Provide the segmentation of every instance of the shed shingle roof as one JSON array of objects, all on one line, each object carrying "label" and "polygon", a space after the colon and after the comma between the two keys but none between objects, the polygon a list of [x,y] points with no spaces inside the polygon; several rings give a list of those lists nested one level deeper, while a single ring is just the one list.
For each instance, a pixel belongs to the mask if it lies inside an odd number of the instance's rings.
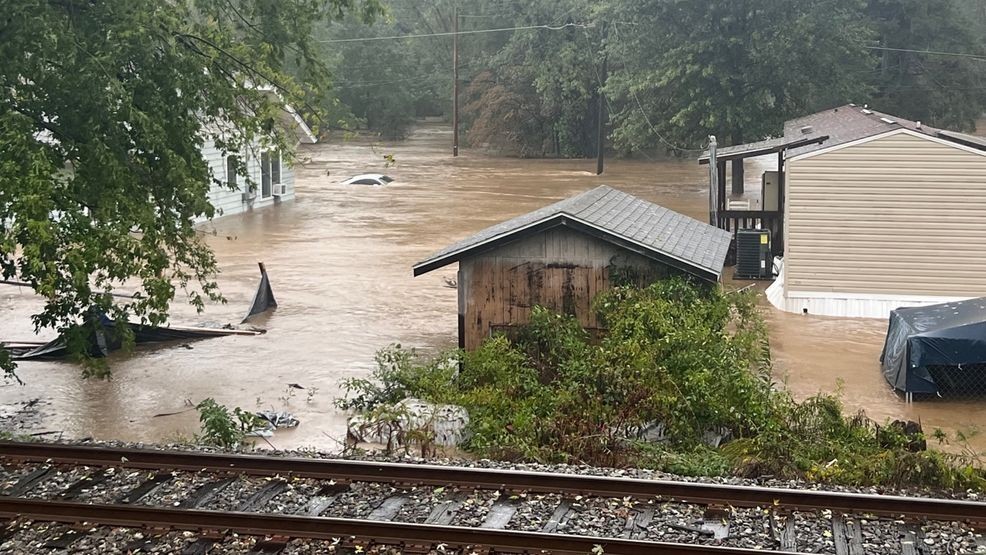
[{"label": "shed shingle roof", "polygon": [[540,226],[571,225],[590,228],[597,234],[616,242],[634,246],[645,255],[670,262],[681,269],[707,279],[719,279],[731,239],[729,233],[689,217],[604,185],[567,199],[487,228],[438,252],[414,266],[414,275],[420,275],[484,250],[495,247],[511,236]]}]

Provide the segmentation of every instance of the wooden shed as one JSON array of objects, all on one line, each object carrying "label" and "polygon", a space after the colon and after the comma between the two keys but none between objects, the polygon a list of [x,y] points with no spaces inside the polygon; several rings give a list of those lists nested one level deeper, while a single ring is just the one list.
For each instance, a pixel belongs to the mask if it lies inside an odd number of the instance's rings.
[{"label": "wooden shed", "polygon": [[474,349],[493,333],[526,324],[533,306],[542,306],[576,316],[586,329],[600,328],[590,304],[597,294],[617,283],[645,283],[673,275],[683,275],[714,283],[719,280],[730,241],[730,233],[607,186],[601,186],[571,198],[493,226],[448,247],[412,267],[416,276],[459,262],[458,288],[459,346],[466,349]]}]

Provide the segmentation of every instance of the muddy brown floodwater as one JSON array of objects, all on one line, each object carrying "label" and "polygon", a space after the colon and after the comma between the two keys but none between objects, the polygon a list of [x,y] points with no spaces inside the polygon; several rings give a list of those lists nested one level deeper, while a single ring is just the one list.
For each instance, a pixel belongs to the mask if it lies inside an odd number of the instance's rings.
[{"label": "muddy brown floodwater", "polygon": [[[300,155],[311,160],[297,168],[297,200],[277,207],[219,220],[203,227],[209,244],[215,249],[221,271],[219,282],[229,304],[209,306],[203,315],[182,304],[176,304],[172,322],[189,325],[240,321],[257,283],[257,261],[266,262],[279,308],[259,323],[269,331],[260,337],[232,337],[145,348],[111,357],[113,378],[106,381],[84,380],[73,363],[23,363],[18,371],[25,384],[0,386],[0,405],[41,398],[41,419],[25,424],[27,432],[62,431],[66,436],[158,442],[197,430],[196,412],[187,407],[207,397],[247,409],[270,408],[293,411],[303,423],[295,430],[279,431],[271,441],[278,448],[312,447],[333,449],[344,436],[345,416],[332,407],[342,379],[369,374],[377,350],[393,341],[431,351],[455,344],[457,295],[443,280],[454,276],[454,266],[412,279],[411,266],[438,249],[484,227],[604,183],[704,220],[708,213],[704,170],[692,161],[610,161],[604,176],[594,176],[592,160],[518,160],[487,157],[467,150],[456,160],[449,155],[450,130],[440,126],[421,126],[408,140],[396,143],[330,142],[306,148]],[[850,320],[786,314],[767,308],[777,374],[798,397],[840,389],[847,406],[877,417],[922,419],[926,427],[971,430],[986,422],[986,402],[938,402],[907,405],[891,391],[880,375],[878,357],[885,329],[883,320]],[[0,339],[33,340],[29,317],[41,304],[28,292],[5,287],[0,288]],[[398,180],[383,188],[338,185],[345,176],[372,171],[387,172]],[[393,154],[397,166],[384,168],[384,154]]]}]

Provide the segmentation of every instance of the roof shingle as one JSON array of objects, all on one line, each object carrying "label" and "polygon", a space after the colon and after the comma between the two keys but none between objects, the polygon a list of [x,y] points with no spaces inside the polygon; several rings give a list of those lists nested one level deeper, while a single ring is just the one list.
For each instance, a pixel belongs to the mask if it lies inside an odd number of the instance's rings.
[{"label": "roof shingle", "polygon": [[698,274],[720,276],[731,240],[729,233],[689,217],[604,185],[570,198],[487,228],[438,252],[413,267],[416,276],[459,260],[485,245],[522,231],[530,227],[557,219],[569,218],[579,223],[592,227],[613,238],[633,243],[644,250],[658,256],[669,257],[696,269]]}]

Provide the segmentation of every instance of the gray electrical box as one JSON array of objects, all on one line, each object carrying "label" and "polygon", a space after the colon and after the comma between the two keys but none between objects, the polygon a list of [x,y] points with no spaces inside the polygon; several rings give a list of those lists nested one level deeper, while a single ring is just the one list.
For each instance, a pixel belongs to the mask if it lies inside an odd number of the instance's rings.
[{"label": "gray electrical box", "polygon": [[737,231],[736,240],[736,268],[735,277],[742,279],[773,279],[773,274],[771,239],[771,234],[769,230],[753,229],[742,229]]},{"label": "gray electrical box", "polygon": [[767,171],[763,173],[761,190],[762,208],[765,211],[779,211],[780,207],[780,172],[776,171]]}]

